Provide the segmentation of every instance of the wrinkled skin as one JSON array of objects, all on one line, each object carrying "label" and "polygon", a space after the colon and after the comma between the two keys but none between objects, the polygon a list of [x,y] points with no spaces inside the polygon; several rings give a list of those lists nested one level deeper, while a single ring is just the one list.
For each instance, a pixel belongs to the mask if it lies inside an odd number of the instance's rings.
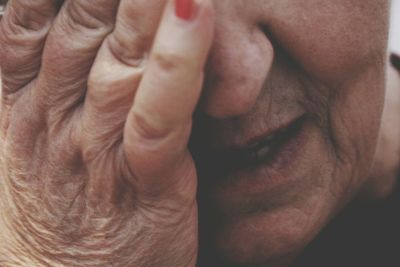
[{"label": "wrinkled skin", "polygon": [[[194,163],[187,148],[192,122],[192,115],[201,92],[204,67],[213,36],[213,9],[210,1],[203,1],[192,21],[184,22],[176,17],[173,2],[147,1],[122,1],[118,8],[117,1],[101,0],[95,5],[85,0],[66,2],[57,15],[52,0],[36,1],[12,1],[1,23],[3,92],[1,121],[2,131],[1,183],[0,266],[194,266],[197,259],[197,214],[196,193],[197,177]],[[149,17],[135,16],[131,14],[143,14],[146,10],[153,10]],[[118,19],[114,27],[115,16],[118,12]]]},{"label": "wrinkled skin", "polygon": [[[381,118],[384,96],[386,30],[387,26],[386,1],[318,1],[257,1],[258,5],[242,1],[237,1],[237,7],[229,0],[216,6],[222,15],[217,18],[216,40],[214,44],[209,65],[211,80],[202,100],[202,111],[209,116],[198,129],[207,129],[209,138],[205,143],[212,143],[210,151],[218,150],[235,143],[240,143],[263,130],[302,114],[308,117],[307,133],[308,137],[300,158],[290,164],[290,181],[277,188],[270,185],[269,179],[261,167],[246,171],[229,173],[207,172],[204,179],[211,180],[204,187],[205,208],[217,206],[215,213],[217,228],[212,238],[219,255],[231,261],[243,263],[263,263],[267,258],[271,264],[296,255],[318,232],[341,207],[365,186],[374,155]],[[256,189],[237,177],[261,180]],[[393,182],[380,181],[388,186],[378,193],[384,195],[389,192]],[[363,188],[371,193],[379,187],[375,184],[374,188]],[[230,181],[219,183],[213,183],[223,179]],[[203,217],[211,213],[205,211]],[[240,10],[240,15],[233,10]]]},{"label": "wrinkled skin", "polygon": [[[190,22],[175,20],[172,3],[166,5],[165,16],[161,17],[165,1],[119,1],[99,0],[93,5],[84,0],[67,1],[58,13],[50,1],[14,0],[1,23],[0,37],[2,49],[0,55],[3,83],[1,118],[1,173],[0,266],[197,266],[212,266],[214,259],[222,266],[287,266],[342,207],[355,197],[383,197],[392,191],[397,166],[396,151],[382,148],[387,141],[398,145],[395,131],[389,133],[384,129],[400,129],[383,123],[378,159],[374,161],[384,106],[388,8],[389,1],[380,0],[296,1],[231,0],[203,1],[198,15]],[[283,155],[284,168],[264,161],[237,169],[225,168],[225,157],[214,157],[232,146],[242,145],[253,137],[285,124],[298,117],[302,117],[302,139],[299,145]],[[385,118],[390,117],[398,104],[385,105]],[[382,166],[385,157],[391,157],[392,166]],[[193,124],[194,128],[189,151],[188,144]],[[198,229],[200,225],[200,243],[198,247]]]}]

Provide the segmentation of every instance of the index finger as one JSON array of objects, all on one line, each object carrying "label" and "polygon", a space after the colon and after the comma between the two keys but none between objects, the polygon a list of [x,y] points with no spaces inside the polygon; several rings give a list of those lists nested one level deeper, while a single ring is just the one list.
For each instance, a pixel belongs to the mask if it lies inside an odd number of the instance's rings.
[{"label": "index finger", "polygon": [[[174,1],[169,1],[151,52],[144,76],[138,89],[134,104],[128,116],[124,134],[124,148],[128,163],[136,176],[136,181],[139,185],[138,191],[153,192],[162,184],[168,187],[178,186],[180,180],[188,179],[187,174],[178,174],[182,169],[189,156],[187,145],[191,129],[192,117],[201,92],[203,79],[203,70],[212,41],[214,24],[214,15],[211,0],[201,0],[196,3],[196,12],[189,20],[178,18],[175,14]],[[162,182],[158,179],[163,176]]]}]

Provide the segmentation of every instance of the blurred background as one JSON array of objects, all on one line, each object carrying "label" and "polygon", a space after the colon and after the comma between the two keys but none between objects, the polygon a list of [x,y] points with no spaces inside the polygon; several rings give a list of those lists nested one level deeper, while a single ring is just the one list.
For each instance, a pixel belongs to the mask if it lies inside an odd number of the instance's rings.
[{"label": "blurred background", "polygon": [[391,26],[390,45],[390,49],[392,52],[396,52],[399,56],[400,54],[400,0],[392,0],[392,7]]}]

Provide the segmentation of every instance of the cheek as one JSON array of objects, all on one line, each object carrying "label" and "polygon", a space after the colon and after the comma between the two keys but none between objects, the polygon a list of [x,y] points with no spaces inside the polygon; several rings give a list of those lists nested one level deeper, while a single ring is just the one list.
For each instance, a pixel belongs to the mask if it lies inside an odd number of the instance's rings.
[{"label": "cheek", "polygon": [[377,143],[381,120],[384,100],[384,68],[371,68],[358,76],[359,78],[345,83],[330,104],[330,126],[336,147],[335,148],[340,163],[351,170],[354,179],[349,182],[355,182],[356,189],[362,183],[368,175],[371,166]]},{"label": "cheek", "polygon": [[364,70],[364,68],[379,61],[383,62],[386,47],[388,11],[387,1],[378,0],[367,0],[363,1],[345,0],[330,1],[316,0],[301,1],[283,0],[278,3],[267,17],[267,25],[278,45],[283,46],[286,50],[299,64],[305,71],[325,84],[334,85],[353,77]]},{"label": "cheek", "polygon": [[359,187],[367,175],[375,151],[382,111],[384,92],[384,86],[388,22],[388,1],[380,0],[339,0],[335,1],[315,0],[302,1],[283,0],[274,2],[274,8],[264,15],[266,25],[276,46],[282,47],[285,51],[307,75],[311,80],[324,85],[329,96],[329,102],[327,106],[318,106],[316,112],[324,113],[328,120],[329,143],[333,146],[338,161],[337,166],[342,177],[347,177],[343,183],[355,188]]}]

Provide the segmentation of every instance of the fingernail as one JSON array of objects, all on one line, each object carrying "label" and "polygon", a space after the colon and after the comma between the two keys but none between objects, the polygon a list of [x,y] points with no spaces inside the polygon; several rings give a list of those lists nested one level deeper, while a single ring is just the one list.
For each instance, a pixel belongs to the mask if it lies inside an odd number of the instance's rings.
[{"label": "fingernail", "polygon": [[190,20],[193,16],[195,12],[195,5],[194,0],[175,0],[175,8],[176,16],[184,20]]}]

